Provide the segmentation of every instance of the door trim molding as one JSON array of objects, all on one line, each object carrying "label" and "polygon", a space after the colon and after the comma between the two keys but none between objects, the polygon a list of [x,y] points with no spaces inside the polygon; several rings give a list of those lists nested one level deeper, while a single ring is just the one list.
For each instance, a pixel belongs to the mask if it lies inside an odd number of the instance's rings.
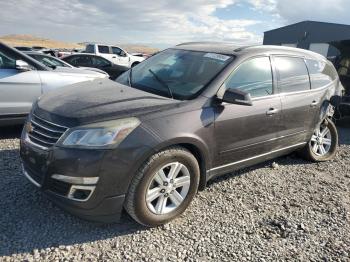
[{"label": "door trim molding", "polygon": [[279,140],[294,136],[307,133],[307,130],[302,130],[304,131],[301,131],[286,135],[273,138],[259,142],[242,146],[235,148],[229,149],[222,151],[219,152],[219,155],[244,149],[255,146],[262,144]]},{"label": "door trim molding", "polygon": [[252,160],[265,156],[266,156],[282,151],[296,147],[298,147],[307,144],[307,142],[303,142],[301,143],[295,144],[290,146],[275,150],[262,154],[258,155],[245,159],[234,162],[227,164],[221,166],[215,167],[207,171],[207,173],[210,172],[220,169],[224,168],[238,164]]}]

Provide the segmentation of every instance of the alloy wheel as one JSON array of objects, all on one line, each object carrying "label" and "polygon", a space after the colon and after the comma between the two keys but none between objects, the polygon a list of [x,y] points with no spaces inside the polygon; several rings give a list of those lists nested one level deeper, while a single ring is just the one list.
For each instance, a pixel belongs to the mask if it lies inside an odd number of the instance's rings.
[{"label": "alloy wheel", "polygon": [[146,200],[147,206],[151,212],[155,214],[160,215],[166,214],[174,210],[179,207],[186,197],[188,193],[190,186],[190,174],[188,168],[184,165],[178,162],[174,162],[167,164],[158,170],[153,176],[146,192]]},{"label": "alloy wheel", "polygon": [[332,136],[330,130],[327,126],[321,125],[314,131],[314,134],[313,134],[310,142],[313,153],[317,155],[318,156],[325,156],[330,150],[332,143]]}]

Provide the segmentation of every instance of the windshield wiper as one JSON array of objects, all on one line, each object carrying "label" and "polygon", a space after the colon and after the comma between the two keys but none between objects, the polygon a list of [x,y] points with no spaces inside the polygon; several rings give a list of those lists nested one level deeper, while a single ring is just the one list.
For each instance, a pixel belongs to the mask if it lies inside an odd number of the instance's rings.
[{"label": "windshield wiper", "polygon": [[166,87],[168,91],[171,98],[174,99],[172,91],[168,84],[158,76],[155,72],[150,69],[148,71],[152,74],[157,81],[162,84],[162,86]]}]

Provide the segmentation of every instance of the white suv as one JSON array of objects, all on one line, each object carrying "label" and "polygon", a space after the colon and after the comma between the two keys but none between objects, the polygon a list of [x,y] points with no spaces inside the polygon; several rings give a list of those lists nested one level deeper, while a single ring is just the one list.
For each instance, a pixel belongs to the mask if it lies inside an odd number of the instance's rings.
[{"label": "white suv", "polygon": [[139,56],[135,56],[128,53],[124,50],[119,47],[115,46],[98,44],[88,44],[85,49],[84,53],[89,53],[104,57],[105,58],[109,60],[113,63],[118,65],[125,66],[130,68],[146,59],[144,58]]}]

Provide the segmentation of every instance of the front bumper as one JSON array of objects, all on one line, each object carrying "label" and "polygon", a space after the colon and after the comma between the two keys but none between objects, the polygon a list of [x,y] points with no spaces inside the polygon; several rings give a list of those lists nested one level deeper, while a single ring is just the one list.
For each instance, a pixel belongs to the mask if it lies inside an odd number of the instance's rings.
[{"label": "front bumper", "polygon": [[[144,153],[150,150],[146,147],[130,148],[119,148],[111,150],[99,150],[71,149],[54,146],[46,151],[32,143],[27,138],[24,130],[21,140],[20,153],[22,161],[24,174],[28,179],[32,183],[46,193],[53,202],[63,209],[81,218],[92,221],[109,223],[118,221],[122,212],[126,193],[133,174],[137,171],[137,166],[143,162],[142,156],[147,155]],[[94,181],[93,177],[98,179],[97,183],[80,185],[65,182],[52,178],[56,175],[73,178],[86,178],[87,181]],[[92,188],[92,193],[87,198],[81,199],[70,198],[73,187],[82,187]]]}]

